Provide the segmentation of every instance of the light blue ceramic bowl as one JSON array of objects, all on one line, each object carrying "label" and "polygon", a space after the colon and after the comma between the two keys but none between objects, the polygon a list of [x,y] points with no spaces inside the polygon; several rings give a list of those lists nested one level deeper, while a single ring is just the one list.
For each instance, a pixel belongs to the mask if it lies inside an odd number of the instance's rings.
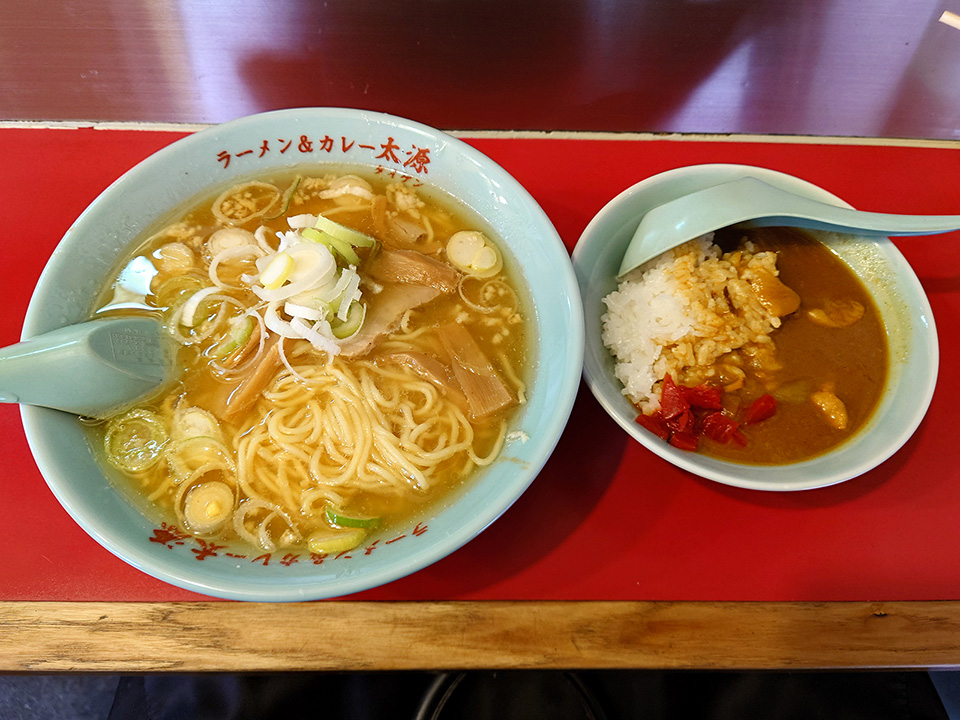
[{"label": "light blue ceramic bowl", "polygon": [[936,384],[939,352],[933,315],[925,293],[905,258],[887,238],[867,239],[836,235],[830,237],[831,248],[858,274],[872,294],[886,326],[890,352],[890,371],[885,391],[871,420],[852,438],[829,453],[807,461],[781,466],[754,466],[731,463],[673,448],[635,423],[637,411],[622,393],[622,385],[613,374],[614,359],[601,341],[603,298],[616,288],[618,267],[642,215],[656,206],[691,192],[749,175],[788,190],[840,206],[851,207],[823,189],[795,177],[767,169],[739,165],[715,164],[683,167],[660,174],[637,183],[609,202],[586,227],[572,255],[585,311],[584,377],[595,397],[624,430],[651,451],[679,467],[703,477],[732,486],[773,491],[788,491],[823,487],[847,480],[874,468],[895,453],[913,434],[926,412]]},{"label": "light blue ceramic bowl", "polygon": [[500,516],[528,487],[553,451],[572,409],[581,375],[583,344],[582,310],[576,280],[566,251],[551,222],[530,195],[501,167],[462,141],[424,125],[384,114],[346,109],[314,108],[279,111],[243,118],[190,135],[141,162],[101,194],[67,232],[46,266],[27,312],[23,338],[86,319],[102,283],[140,232],[172,209],[211,188],[257,172],[330,162],[366,166],[379,172],[403,174],[448,193],[483,218],[500,238],[529,292],[534,318],[531,380],[526,403],[512,421],[511,431],[521,431],[527,440],[509,442],[501,456],[448,505],[369,541],[347,557],[319,559],[305,555],[284,559],[282,555],[237,557],[168,529],[143,514],[119,489],[109,470],[98,463],[78,419],[53,410],[23,406],[22,417],[28,441],[44,478],[58,500],[83,529],[110,551],[142,571],[180,587],[217,597],[263,601],[309,600],[343,595],[375,587],[419,570],[458,549]]}]

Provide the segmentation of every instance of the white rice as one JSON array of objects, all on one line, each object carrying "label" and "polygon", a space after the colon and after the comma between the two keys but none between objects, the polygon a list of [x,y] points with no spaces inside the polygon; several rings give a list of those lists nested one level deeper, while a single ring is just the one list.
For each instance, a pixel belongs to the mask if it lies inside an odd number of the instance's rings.
[{"label": "white rice", "polygon": [[693,321],[684,310],[677,280],[666,271],[673,262],[673,255],[667,254],[655,260],[652,266],[645,266],[627,276],[616,290],[603,299],[608,311],[601,318],[603,325],[602,340],[616,357],[615,374],[624,386],[624,393],[635,403],[639,404],[648,399],[655,383],[661,379],[654,373],[654,364],[661,354],[663,346],[679,341],[693,330]]},{"label": "white rice", "polygon": [[781,321],[761,305],[749,282],[752,272],[762,268],[777,274],[775,252],[753,253],[749,242],[742,253],[723,255],[710,234],[688,243],[634,270],[622,280],[617,290],[603,299],[608,311],[602,315],[602,340],[616,358],[615,375],[624,385],[624,393],[645,412],[652,412],[659,407],[659,393],[654,387],[668,372],[676,376],[692,369],[700,376],[709,375],[718,358],[747,344],[770,345],[770,333]]}]

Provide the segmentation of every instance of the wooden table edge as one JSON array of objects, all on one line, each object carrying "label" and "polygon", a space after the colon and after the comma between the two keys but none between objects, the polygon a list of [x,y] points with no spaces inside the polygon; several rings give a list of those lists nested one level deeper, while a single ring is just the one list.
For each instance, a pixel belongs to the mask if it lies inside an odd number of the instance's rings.
[{"label": "wooden table edge", "polygon": [[960,601],[854,602],[483,601],[403,602],[333,601],[291,604],[212,602],[7,602],[0,603],[0,672],[240,672],[493,669],[602,669],[607,668],[686,669],[942,668],[960,664]]}]

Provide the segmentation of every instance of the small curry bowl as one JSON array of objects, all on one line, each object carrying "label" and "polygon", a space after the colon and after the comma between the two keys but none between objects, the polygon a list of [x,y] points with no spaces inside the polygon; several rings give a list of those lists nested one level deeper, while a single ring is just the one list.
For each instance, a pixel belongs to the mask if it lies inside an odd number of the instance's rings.
[{"label": "small curry bowl", "polygon": [[[531,323],[526,401],[511,418],[508,441],[498,458],[427,515],[368,536],[361,547],[338,556],[316,557],[305,551],[295,557],[257,552],[242,554],[195,537],[140,510],[127,481],[98,458],[91,438],[78,418],[59,411],[23,406],[22,419],[35,460],[54,495],[79,525],[109,551],[148,574],[182,588],[219,598],[260,601],[300,601],[340,596],[373,588],[417,571],[453,552],[494,522],[530,485],[552,452],[570,415],[581,379],[583,343],[582,308],[570,258],[546,214],[520,184],[492,160],[459,139],[419,123],[379,113],[339,108],[303,108],[260,114],[208,128],[177,141],[137,165],[104,191],[70,228],[48,262],[29,305],[23,332],[25,338],[88,319],[103,285],[142,231],[190,200],[258,174],[335,164],[430,186],[464,204],[498,236],[519,285],[526,290]],[[550,352],[539,342],[548,338]]]},{"label": "small curry bowl", "polygon": [[755,465],[734,463],[674,448],[637,424],[638,410],[622,392],[623,386],[614,374],[614,358],[602,341],[603,298],[616,289],[619,264],[641,216],[654,207],[691,192],[748,175],[814,199],[846,207],[851,206],[821,188],[795,177],[763,168],[726,164],[710,164],[678,168],[643,180],[612,199],[588,224],[573,252],[573,262],[580,286],[585,316],[584,377],[593,394],[607,412],[628,434],[654,453],[686,471],[726,485],[768,491],[793,491],[823,487],[849,480],[876,467],[895,453],[913,434],[927,411],[936,384],[939,356],[937,336],[931,306],[913,270],[888,238],[868,239],[832,234],[829,247],[858,275],[876,303],[887,332],[889,367],[885,389],[871,418],[853,436],[826,453],[804,461],[781,465]]}]

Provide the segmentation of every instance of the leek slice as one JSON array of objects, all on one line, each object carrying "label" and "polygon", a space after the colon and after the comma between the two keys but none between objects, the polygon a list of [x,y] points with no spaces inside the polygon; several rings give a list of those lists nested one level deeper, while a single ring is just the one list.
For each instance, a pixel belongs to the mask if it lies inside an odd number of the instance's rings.
[{"label": "leek slice", "polygon": [[161,283],[154,293],[156,306],[161,309],[173,307],[184,297],[205,287],[204,280],[195,275],[189,274],[172,276]]},{"label": "leek slice", "polygon": [[482,278],[494,276],[502,269],[503,263],[499,250],[481,231],[460,231],[453,234],[449,240],[446,249],[447,256],[453,264],[466,273]]},{"label": "leek slice", "polygon": [[157,463],[168,440],[168,434],[163,422],[158,415],[148,410],[137,408],[113,419],[107,425],[104,440],[104,448],[108,461],[117,468],[127,472],[140,472],[148,469]]},{"label": "leek slice", "polygon": [[[262,285],[252,285],[252,290],[259,298],[268,302],[284,301],[302,293],[309,292],[324,287],[332,281],[338,269],[337,260],[329,248],[315,243],[299,243],[292,245],[288,245],[287,249],[273,256],[258,260],[258,268],[262,272],[255,280]],[[293,264],[283,283],[272,290],[263,284],[264,279],[276,281],[277,278],[263,277],[269,270],[272,274],[271,266],[281,255],[288,255]],[[275,272],[282,272],[287,261],[281,258]]]},{"label": "leek slice", "polygon": [[219,422],[213,414],[201,408],[193,406],[180,406],[175,410],[171,432],[171,439],[175,442],[197,437],[212,438],[222,442],[222,433]]},{"label": "leek slice", "polygon": [[185,439],[169,447],[165,453],[176,484],[189,480],[194,480],[210,472],[217,471],[235,473],[236,469],[232,454],[219,438],[208,436],[194,436]]},{"label": "leek slice", "polygon": [[213,354],[215,358],[222,359],[228,357],[248,342],[252,333],[254,325],[254,320],[249,315],[245,315],[238,318],[232,322],[233,326],[232,330],[215,350]]},{"label": "leek slice", "polygon": [[315,227],[339,240],[356,247],[372,247],[376,244],[376,240],[370,236],[324,217],[323,215],[319,215],[316,222]]},{"label": "leek slice", "polygon": [[217,530],[232,516],[234,507],[234,491],[225,483],[218,481],[212,481],[203,483],[192,488],[187,492],[184,502],[183,514],[187,524],[196,532],[207,533]]},{"label": "leek slice", "polygon": [[305,228],[301,230],[301,235],[307,239],[321,244],[325,246],[333,252],[337,253],[348,263],[352,265],[358,265],[360,260],[350,243],[324,232],[318,230],[314,228]]},{"label": "leek slice", "polygon": [[292,317],[298,317],[311,322],[316,322],[326,318],[327,313],[317,308],[298,304],[287,301],[283,307],[285,313]]},{"label": "leek slice", "polygon": [[348,515],[328,504],[325,509],[325,514],[328,521],[333,525],[341,527],[356,528],[370,528],[378,526],[380,522],[380,517],[364,517],[353,515]]},{"label": "leek slice", "polygon": [[336,338],[342,340],[350,337],[356,333],[362,326],[365,316],[365,306],[355,301],[350,304],[345,321],[340,321],[334,320],[331,324],[331,331]]},{"label": "leek slice", "polygon": [[262,286],[266,289],[271,290],[275,290],[281,287],[289,277],[295,266],[294,258],[286,251],[277,253],[261,274],[259,279]]},{"label": "leek slice", "polygon": [[353,528],[346,530],[339,530],[319,531],[311,535],[308,539],[308,545],[310,552],[318,554],[327,554],[343,552],[357,547],[366,537],[366,530],[362,528]]},{"label": "leek slice", "polygon": [[185,301],[180,318],[180,324],[186,327],[195,327],[197,323],[197,313],[203,300],[210,296],[220,292],[220,288],[215,286],[200,289],[192,295]]},{"label": "leek slice", "polygon": [[359,289],[360,283],[360,275],[352,268],[348,268],[341,273],[348,276],[348,281],[344,290],[343,295],[336,313],[337,317],[341,322],[346,321],[353,302],[358,301],[362,294]]},{"label": "leek slice", "polygon": [[281,198],[281,193],[277,187],[269,183],[257,181],[248,181],[231,187],[224,191],[213,203],[211,211],[216,218],[227,225],[233,226],[243,224],[255,218],[264,216]]},{"label": "leek slice", "polygon": [[285,215],[288,211],[292,200],[302,180],[302,176],[297,176],[286,192],[283,201],[281,210],[277,214],[269,216],[265,216],[263,220],[273,220]]},{"label": "leek slice", "polygon": [[354,268],[350,267],[343,270],[333,290],[334,295],[328,303],[329,310],[341,322],[346,321],[351,303],[360,299],[362,295],[359,289],[360,277]]}]

